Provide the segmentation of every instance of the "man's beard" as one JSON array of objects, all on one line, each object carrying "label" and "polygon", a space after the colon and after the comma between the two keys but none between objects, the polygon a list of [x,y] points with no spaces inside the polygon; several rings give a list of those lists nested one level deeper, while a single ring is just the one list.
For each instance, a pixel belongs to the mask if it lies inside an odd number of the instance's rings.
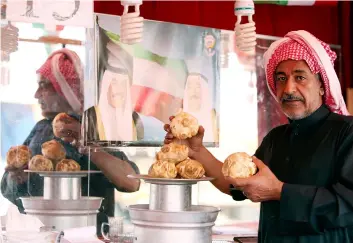
[{"label": "man's beard", "polygon": [[284,107],[286,106],[286,103],[297,101],[298,102],[301,102],[304,106],[305,100],[303,97],[292,94],[285,93],[281,98],[281,102],[283,111],[288,118],[292,120],[299,120],[304,118],[310,115],[311,113],[307,111],[302,112],[304,113],[299,114],[295,114],[295,112],[291,113],[286,112]]},{"label": "man's beard", "polygon": [[[42,115],[46,118],[50,119],[55,117],[56,115],[62,111],[60,108],[59,102],[58,101],[54,101],[50,106],[50,108],[47,104],[43,103],[41,103],[45,105],[44,106],[42,109]],[[68,112],[67,110],[66,112]]]}]

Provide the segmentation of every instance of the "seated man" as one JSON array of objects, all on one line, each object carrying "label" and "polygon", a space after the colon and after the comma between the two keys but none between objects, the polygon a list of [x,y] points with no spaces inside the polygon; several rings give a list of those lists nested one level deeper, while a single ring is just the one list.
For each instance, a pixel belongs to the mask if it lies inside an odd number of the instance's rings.
[{"label": "seated man", "polygon": [[[37,72],[39,74],[38,87],[35,96],[40,105],[44,119],[38,122],[24,142],[31,150],[33,156],[41,153],[41,145],[45,142],[54,139],[60,142],[64,147],[66,151],[66,158],[76,160],[80,165],[82,170],[101,170],[104,174],[90,174],[89,195],[104,198],[100,211],[98,222],[102,222],[102,216],[106,222],[108,216],[114,216],[114,189],[125,192],[134,192],[139,190],[140,180],[130,179],[126,175],[139,173],[139,169],[133,162],[129,161],[126,155],[122,152],[117,151],[112,153],[102,152],[92,152],[89,159],[87,153],[79,150],[77,141],[79,141],[81,126],[80,121],[83,108],[83,97],[81,92],[83,80],[82,74],[83,72],[80,60],[76,53],[66,49],[62,49],[51,54],[47,60]],[[19,208],[20,212],[24,213],[24,209],[21,201],[18,197],[29,196],[43,196],[43,178],[35,174],[31,174],[27,182],[28,176],[21,170],[7,167],[1,182],[1,190],[2,194]],[[75,121],[61,127],[58,133],[60,137],[55,137],[53,131],[52,122],[55,116],[62,111],[77,119]],[[82,178],[82,195],[87,197],[88,191],[88,177]]]}]

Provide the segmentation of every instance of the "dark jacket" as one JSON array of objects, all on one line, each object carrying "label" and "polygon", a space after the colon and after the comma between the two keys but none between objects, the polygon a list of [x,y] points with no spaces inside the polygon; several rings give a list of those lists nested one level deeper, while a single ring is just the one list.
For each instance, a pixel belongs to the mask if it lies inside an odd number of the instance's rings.
[{"label": "dark jacket", "polygon": [[[321,243],[325,242],[330,243],[353,242],[353,118],[336,114],[329,111],[326,106],[322,106],[310,116],[301,120],[292,121],[288,124],[275,128],[266,136],[255,154],[260,159],[267,165],[280,181],[284,182],[280,201],[268,201],[261,203],[259,234],[259,243],[275,243],[279,242],[292,243]],[[246,196],[233,188],[231,192],[234,200],[244,200]]]}]

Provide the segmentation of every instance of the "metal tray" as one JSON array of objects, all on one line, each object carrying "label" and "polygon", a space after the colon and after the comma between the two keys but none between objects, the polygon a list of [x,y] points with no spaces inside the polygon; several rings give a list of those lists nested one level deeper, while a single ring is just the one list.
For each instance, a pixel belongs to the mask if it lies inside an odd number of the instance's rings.
[{"label": "metal tray", "polygon": [[142,174],[138,174],[136,175],[130,175],[126,176],[129,178],[136,179],[141,179],[145,181],[147,183],[156,184],[175,185],[195,184],[199,182],[206,181],[211,181],[215,178],[209,177],[203,177],[199,179],[189,179],[177,178],[173,179],[167,178],[155,178],[148,175]]},{"label": "metal tray", "polygon": [[39,176],[48,177],[64,177],[68,178],[79,177],[84,177],[90,174],[103,173],[100,171],[68,171],[70,172],[62,171],[38,171],[28,170],[24,170],[24,172],[31,173],[35,173],[41,175]]}]

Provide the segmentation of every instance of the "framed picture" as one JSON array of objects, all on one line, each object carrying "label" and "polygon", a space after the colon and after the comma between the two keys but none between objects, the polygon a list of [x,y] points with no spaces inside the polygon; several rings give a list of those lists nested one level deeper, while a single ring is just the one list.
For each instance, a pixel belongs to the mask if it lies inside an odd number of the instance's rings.
[{"label": "framed picture", "polygon": [[87,108],[85,112],[85,145],[96,143],[107,146],[159,146],[163,143],[165,134],[164,124],[169,123],[169,117],[175,115],[181,111],[185,111],[196,117],[205,130],[204,142],[207,147],[217,147],[219,139],[219,80],[220,30],[214,29],[170,23],[144,20],[143,42],[132,45],[123,44],[120,40],[120,16],[103,15],[97,14],[95,27],[96,85],[95,105]]}]

